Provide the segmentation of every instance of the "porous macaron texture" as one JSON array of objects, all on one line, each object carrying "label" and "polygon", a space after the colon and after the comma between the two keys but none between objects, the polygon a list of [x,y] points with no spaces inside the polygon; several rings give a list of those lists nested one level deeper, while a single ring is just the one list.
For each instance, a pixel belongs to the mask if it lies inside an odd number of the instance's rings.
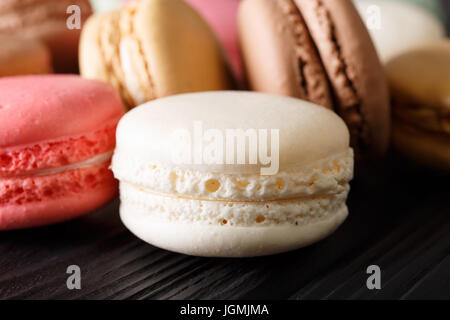
[{"label": "porous macaron texture", "polygon": [[120,96],[110,85],[72,75],[50,75],[14,77],[0,79],[0,166],[0,229],[13,229],[36,226],[66,220],[85,213],[97,208],[113,197],[117,192],[117,183],[109,169],[109,159],[115,144],[115,128],[124,111]]},{"label": "porous macaron texture", "polygon": [[43,226],[76,218],[103,206],[117,194],[118,184],[110,171],[109,162],[100,165],[68,171],[54,175],[22,177],[13,179],[0,179],[0,230],[9,230]]},{"label": "porous macaron texture", "polygon": [[[335,113],[307,102],[291,98],[251,92],[222,91],[180,95],[156,100],[141,106],[127,113],[119,123],[117,131],[117,145],[112,162],[112,169],[116,178],[120,181],[121,219],[130,230],[143,240],[163,248],[191,255],[231,257],[265,255],[301,247],[321,239],[335,230],[346,218],[348,210],[345,202],[349,191],[349,182],[353,176],[353,152],[349,145],[350,137],[346,125]],[[172,156],[185,149],[187,141],[175,142],[172,135],[178,130],[187,130],[193,139],[195,133],[194,124],[198,121],[202,122],[202,130],[214,129],[225,134],[227,129],[243,129],[268,130],[268,136],[272,133],[271,129],[279,129],[279,166],[277,171],[267,176],[261,174],[262,164],[176,163]],[[277,152],[273,148],[270,153],[275,156]],[[169,235],[179,234],[173,240]],[[275,148],[276,141],[269,144]]]}]

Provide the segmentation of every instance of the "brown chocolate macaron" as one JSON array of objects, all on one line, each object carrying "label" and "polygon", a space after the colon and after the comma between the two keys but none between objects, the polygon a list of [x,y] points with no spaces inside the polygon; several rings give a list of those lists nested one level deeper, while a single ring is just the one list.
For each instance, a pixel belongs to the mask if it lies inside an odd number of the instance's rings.
[{"label": "brown chocolate macaron", "polygon": [[[5,36],[21,37],[32,41],[36,40],[42,42],[51,50],[53,68],[56,73],[78,73],[78,45],[81,29],[85,21],[92,11],[89,0],[0,0],[0,35]],[[80,22],[79,26],[76,22]]]},{"label": "brown chocolate macaron", "polygon": [[351,0],[244,0],[241,5],[238,19],[241,45],[250,88],[254,90],[304,99],[335,110],[346,121],[351,133],[352,145],[358,156],[379,156],[385,153],[389,145],[390,127],[389,93],[383,69],[369,34]]}]

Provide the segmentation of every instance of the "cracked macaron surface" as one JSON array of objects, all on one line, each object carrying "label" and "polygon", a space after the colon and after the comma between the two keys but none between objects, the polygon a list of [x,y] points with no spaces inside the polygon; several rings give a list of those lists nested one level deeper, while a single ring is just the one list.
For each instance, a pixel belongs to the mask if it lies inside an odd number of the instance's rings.
[{"label": "cracked macaron surface", "polygon": [[99,82],[68,76],[31,76],[4,78],[0,80],[0,169],[0,229],[13,229],[37,226],[67,220],[94,210],[112,198],[117,192],[117,185],[109,169],[110,161],[115,144],[115,128],[124,111],[119,95],[111,86]]}]

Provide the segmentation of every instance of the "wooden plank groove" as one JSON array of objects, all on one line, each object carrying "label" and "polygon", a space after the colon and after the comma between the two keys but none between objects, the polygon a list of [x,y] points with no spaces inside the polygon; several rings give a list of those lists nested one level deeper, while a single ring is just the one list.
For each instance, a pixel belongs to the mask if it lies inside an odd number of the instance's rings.
[{"label": "wooden plank groove", "polygon": [[[294,299],[313,299],[328,298],[349,297],[352,292],[351,298],[361,298],[362,293],[369,292],[365,286],[365,279],[368,279],[364,269],[371,264],[377,264],[381,266],[383,271],[384,286],[388,285],[385,278],[389,278],[389,273],[385,273],[391,269],[397,271],[396,261],[402,256],[402,252],[408,252],[408,248],[414,247],[417,242],[438,226],[441,226],[441,232],[430,238],[428,242],[429,246],[433,245],[448,233],[447,229],[449,225],[448,212],[443,212],[438,219],[434,219],[428,221],[427,228],[422,224],[423,216],[418,215],[407,224],[402,225],[395,229],[388,235],[382,238],[380,242],[376,242],[370,249],[366,249],[363,255],[351,259],[352,263],[348,265],[344,262],[338,267],[334,267],[335,271],[321,278],[312,280],[310,285],[302,289],[293,296]],[[414,258],[414,252],[410,250],[407,257]],[[422,254],[427,247],[423,247],[418,252]],[[387,297],[383,293],[382,297]],[[401,265],[405,265],[404,261]]]},{"label": "wooden plank groove", "polygon": [[[425,171],[412,173],[400,163],[394,162],[375,169],[369,181],[354,180],[348,202],[350,214],[346,222],[330,237],[309,247],[274,256],[243,259],[219,259],[190,257],[155,248],[138,239],[123,226],[118,215],[119,202],[118,198],[94,214],[66,223],[44,228],[0,233],[0,299],[12,298],[17,299],[250,299],[352,299],[404,298],[411,299],[430,296],[438,299],[450,296],[450,211],[448,197],[450,190],[448,178]],[[383,291],[369,292],[365,286],[366,279],[365,268],[372,263],[381,265]],[[70,291],[65,286],[68,275],[64,272],[69,264],[78,264],[82,271],[82,289]]]}]

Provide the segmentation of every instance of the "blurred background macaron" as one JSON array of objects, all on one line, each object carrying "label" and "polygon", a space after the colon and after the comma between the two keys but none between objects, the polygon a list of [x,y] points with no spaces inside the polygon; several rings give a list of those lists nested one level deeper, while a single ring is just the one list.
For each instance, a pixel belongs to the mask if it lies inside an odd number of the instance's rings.
[{"label": "blurred background macaron", "polygon": [[80,45],[80,69],[83,77],[97,79],[110,83],[119,90],[124,101],[129,108],[150,100],[174,94],[189,92],[227,89],[231,87],[231,75],[219,43],[209,26],[199,14],[182,0],[142,0],[118,10],[95,15],[88,20],[83,30]]},{"label": "blurred background macaron", "polygon": [[111,11],[119,8],[125,4],[131,2],[130,0],[127,1],[123,0],[90,0],[91,5],[93,9],[94,13],[101,13]]},{"label": "blurred background macaron", "polygon": [[36,74],[43,74],[52,73],[51,54],[48,48],[43,43],[38,40],[32,39],[23,39],[19,37],[4,36],[0,36],[0,77],[17,75]]},{"label": "blurred background macaron", "polygon": [[350,129],[352,144],[358,158],[379,157],[387,151],[390,138],[390,111],[388,90],[384,72],[369,34],[365,26],[351,0],[243,0],[240,6],[238,18],[241,47],[250,88],[257,91],[289,96],[307,100],[334,110],[342,117]]},{"label": "blurred background macaron", "polygon": [[46,225],[71,219],[90,212],[104,205],[118,193],[118,185],[109,169],[110,161],[115,144],[115,132],[116,126],[124,111],[120,96],[112,86],[98,81],[87,80],[75,75],[33,75],[33,76],[0,77],[0,230],[16,229]]},{"label": "blurred background macaron", "polygon": [[234,72],[240,83],[243,84],[243,68],[239,45],[237,25],[237,15],[239,4],[241,0],[185,0],[189,4],[199,12],[203,16],[213,29],[220,40],[225,50]]},{"label": "blurred background macaron", "polygon": [[385,63],[396,56],[415,47],[420,46],[441,39],[445,37],[444,11],[439,1],[435,0],[429,0],[425,1],[419,0],[414,1],[410,0],[354,0],[369,30],[377,48],[381,60]]},{"label": "blurred background macaron", "polygon": [[386,70],[390,85],[393,104],[393,145],[396,150],[416,161],[434,168],[450,171],[450,40],[446,39],[429,44],[404,53],[391,60],[386,66]]},{"label": "blurred background macaron", "polygon": [[[86,19],[91,13],[91,7],[88,0],[49,0],[45,1],[41,0],[2,0],[0,3],[0,35],[6,35],[28,39],[37,39],[43,41],[49,48],[52,54],[52,61],[55,72],[68,73],[78,73],[78,44],[82,25]],[[79,28],[69,29],[68,24],[76,27],[76,22],[80,22]],[[67,10],[72,5],[78,6],[79,10]]]}]

